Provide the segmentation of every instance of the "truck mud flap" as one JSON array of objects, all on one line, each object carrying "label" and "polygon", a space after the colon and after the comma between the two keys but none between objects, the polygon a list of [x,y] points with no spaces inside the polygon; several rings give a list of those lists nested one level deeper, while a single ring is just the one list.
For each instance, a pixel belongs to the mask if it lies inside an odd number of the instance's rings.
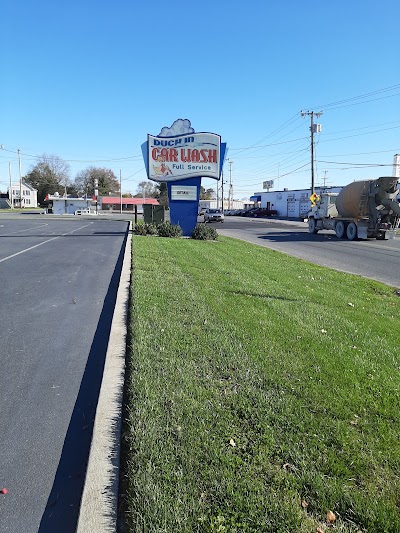
[{"label": "truck mud flap", "polygon": [[358,225],[358,228],[357,235],[359,239],[367,239],[368,235],[367,234],[367,227],[362,225]]}]

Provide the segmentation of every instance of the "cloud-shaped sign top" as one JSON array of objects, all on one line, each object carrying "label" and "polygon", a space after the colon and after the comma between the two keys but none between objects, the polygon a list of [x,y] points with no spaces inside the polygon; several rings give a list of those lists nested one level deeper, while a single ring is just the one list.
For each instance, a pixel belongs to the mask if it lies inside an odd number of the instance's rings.
[{"label": "cloud-shaped sign top", "polygon": [[172,125],[171,127],[163,127],[160,132],[158,136],[161,137],[170,137],[178,135],[182,135],[186,134],[195,133],[195,130],[191,126],[190,120],[186,119],[177,119]]}]

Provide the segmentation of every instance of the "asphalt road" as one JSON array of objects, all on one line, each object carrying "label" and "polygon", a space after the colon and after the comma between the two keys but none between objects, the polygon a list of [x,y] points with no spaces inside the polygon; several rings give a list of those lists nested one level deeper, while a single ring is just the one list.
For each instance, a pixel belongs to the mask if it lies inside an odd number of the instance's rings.
[{"label": "asphalt road", "polygon": [[392,240],[380,241],[373,239],[358,241],[338,240],[332,231],[322,231],[315,235],[309,235],[307,223],[274,219],[255,219],[239,217],[225,217],[225,223],[215,225],[219,233],[241,239],[282,252],[324,266],[378,280],[396,288],[400,288],[400,236]]},{"label": "asphalt road", "polygon": [[0,495],[0,533],[69,533],[75,530],[91,438],[94,418],[122,261],[128,223],[122,221],[75,219],[54,220],[50,217],[4,217],[0,216],[0,268],[1,290],[0,320],[1,328],[0,355],[0,489],[6,487],[9,493]]}]

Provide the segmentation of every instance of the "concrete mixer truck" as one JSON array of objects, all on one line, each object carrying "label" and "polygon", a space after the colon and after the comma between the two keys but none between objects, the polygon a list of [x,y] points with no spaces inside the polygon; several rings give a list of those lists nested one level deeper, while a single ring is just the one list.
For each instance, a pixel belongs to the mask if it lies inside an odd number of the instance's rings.
[{"label": "concrete mixer truck", "polygon": [[344,187],[339,193],[323,193],[316,200],[308,214],[309,233],[316,234],[320,230],[334,230],[338,238],[348,238],[348,240],[373,238],[380,239],[394,238],[400,223],[400,205],[397,199],[399,192],[398,187],[399,183],[397,177],[381,177],[375,180],[356,181]]}]

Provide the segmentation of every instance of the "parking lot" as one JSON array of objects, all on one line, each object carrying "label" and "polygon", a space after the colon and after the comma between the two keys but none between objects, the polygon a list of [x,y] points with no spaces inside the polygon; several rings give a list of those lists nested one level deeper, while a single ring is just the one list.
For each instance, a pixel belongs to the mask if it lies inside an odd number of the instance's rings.
[{"label": "parking lot", "polygon": [[48,215],[44,217],[0,217],[0,272],[2,283],[2,304],[0,308],[0,321],[2,325],[0,389],[0,444],[2,451],[0,484],[9,491],[2,501],[1,532],[70,532],[75,530],[91,438],[94,418],[118,284],[128,224],[122,221],[77,218],[55,219]]}]

